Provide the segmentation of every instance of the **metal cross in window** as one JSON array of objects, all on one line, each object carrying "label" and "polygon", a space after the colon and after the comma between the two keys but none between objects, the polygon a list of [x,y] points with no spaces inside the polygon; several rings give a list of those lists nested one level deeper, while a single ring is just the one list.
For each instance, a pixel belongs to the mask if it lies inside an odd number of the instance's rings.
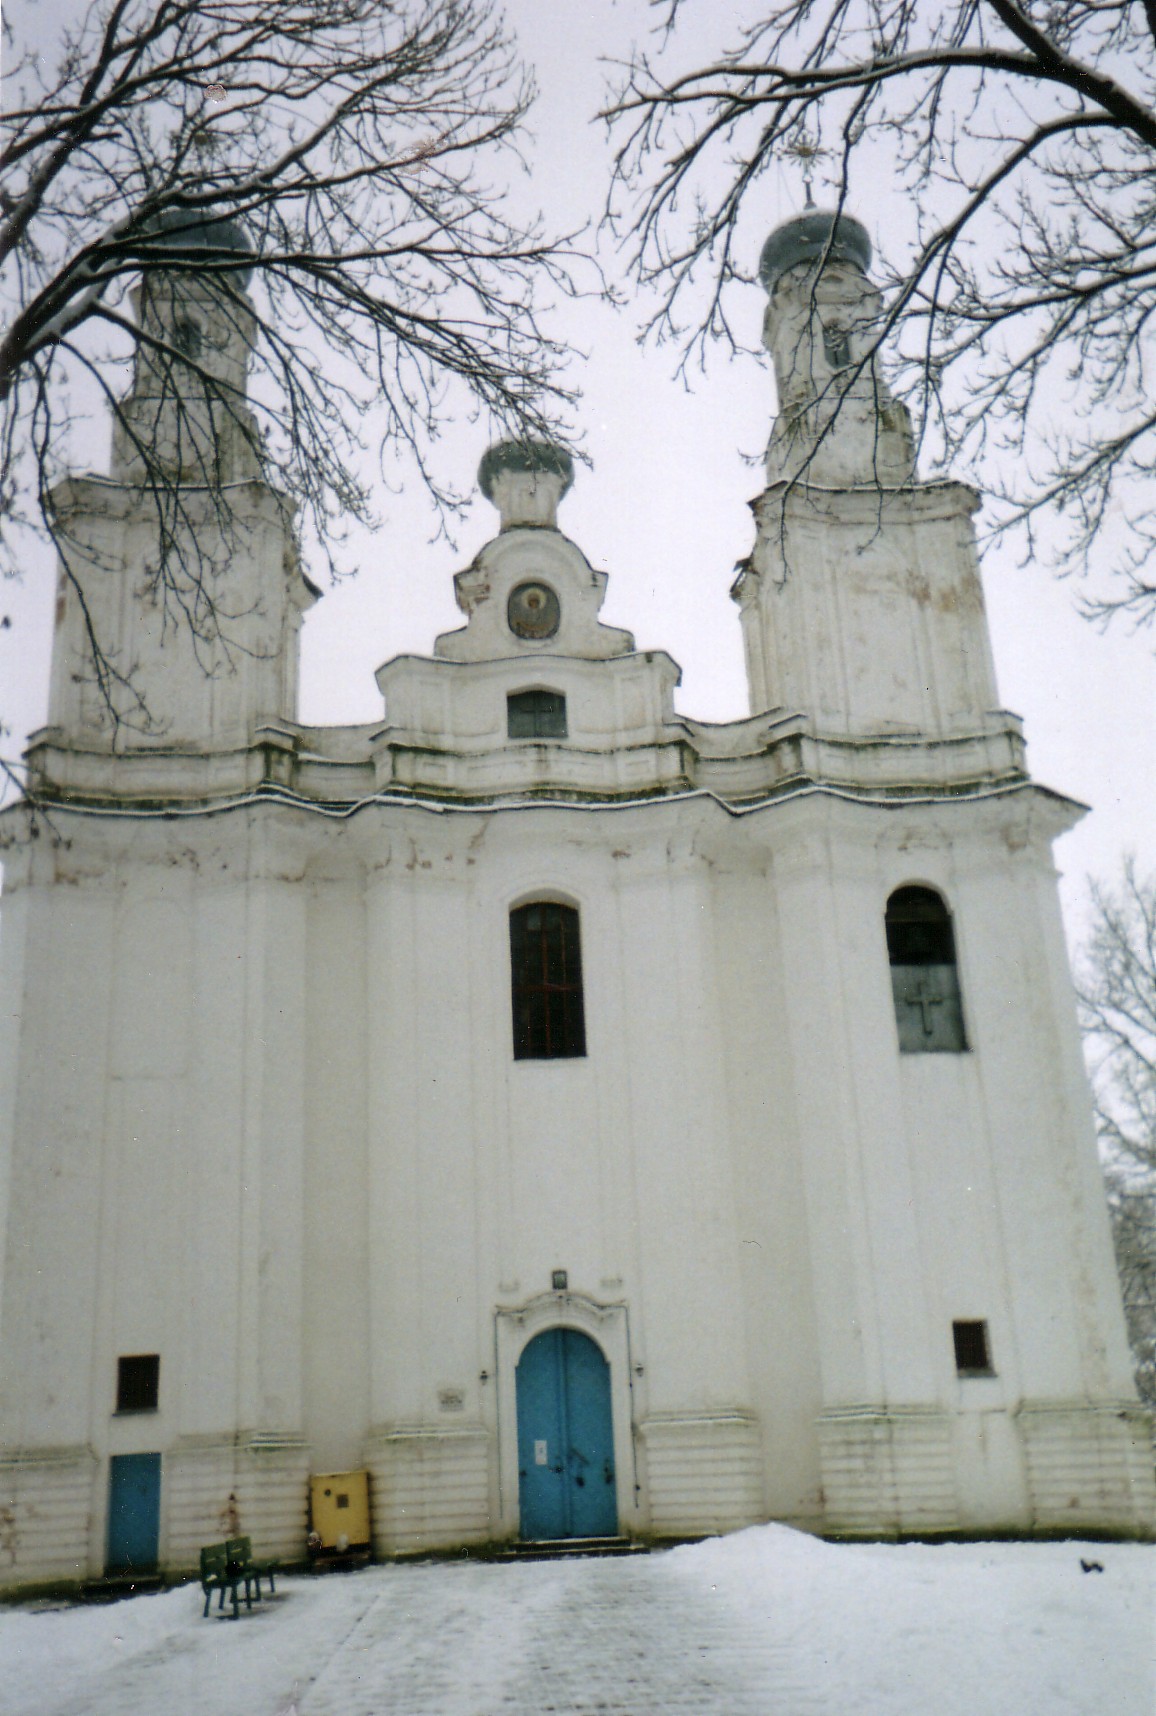
[{"label": "metal cross in window", "polygon": [[911,1005],[919,1006],[921,1013],[923,1034],[928,1037],[934,1034],[934,1020],[932,1012],[934,1006],[944,1004],[944,996],[933,992],[925,977],[921,976],[916,981],[915,992],[908,997]]}]

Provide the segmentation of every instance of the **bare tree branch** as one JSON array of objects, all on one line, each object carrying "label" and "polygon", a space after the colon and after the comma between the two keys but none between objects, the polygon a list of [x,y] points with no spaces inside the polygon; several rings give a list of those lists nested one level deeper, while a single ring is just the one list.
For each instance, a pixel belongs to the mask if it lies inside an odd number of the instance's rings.
[{"label": "bare tree branch", "polygon": [[1141,1394],[1156,1405],[1156,877],[1141,878],[1132,859],[1127,859],[1117,888],[1092,884],[1093,927],[1081,961],[1078,986],[1081,1016],[1092,1067],[1097,1117],[1119,1270]]},{"label": "bare tree branch", "polygon": [[[439,474],[432,454],[442,427],[469,412],[485,417],[488,433],[564,437],[573,396],[562,374],[566,351],[549,337],[540,316],[551,295],[575,290],[571,245],[515,218],[501,186],[520,165],[519,141],[534,89],[489,0],[98,0],[64,36],[54,68],[29,51],[11,56],[0,158],[0,263],[12,316],[0,334],[0,571],[19,569],[27,530],[47,529],[76,587],[66,509],[51,498],[66,471],[77,398],[94,387],[113,410],[114,442],[130,452],[158,533],[157,588],[168,616],[219,642],[229,621],[197,556],[189,495],[227,527],[232,493],[204,442],[205,420],[239,437],[253,466],[337,573],[349,522],[373,523],[365,453],[407,452],[446,518],[463,500]],[[234,324],[254,333],[249,390],[164,339],[149,309],[175,275],[196,280]],[[133,350],[176,416],[181,459],[153,445],[124,400],[124,360]],[[107,699],[117,670],[90,626],[92,669]],[[128,312],[129,291],[140,291],[137,317]]]},{"label": "bare tree branch", "polygon": [[607,117],[617,133],[616,177],[608,212],[638,279],[658,293],[646,332],[680,343],[684,363],[703,360],[716,338],[735,345],[726,299],[731,280],[745,278],[734,260],[736,224],[764,176],[804,144],[834,164],[832,189],[842,207],[856,170],[885,171],[917,217],[909,252],[882,258],[890,305],[878,337],[897,337],[897,385],[912,405],[918,442],[940,468],[972,468],[996,501],[998,530],[1018,532],[1026,555],[1046,549],[1060,571],[1085,570],[1094,547],[1115,576],[1085,599],[1084,610],[1100,620],[1122,613],[1139,625],[1156,619],[1156,584],[1146,570],[1156,544],[1156,501],[1149,476],[1156,457],[1156,421],[1150,408],[1156,284],[1156,11],[1119,0],[956,0],[942,8],[904,0],[750,0],[750,20],[730,51],[699,68],[679,64],[681,0],[662,0],[656,54],[639,53],[626,68]]}]

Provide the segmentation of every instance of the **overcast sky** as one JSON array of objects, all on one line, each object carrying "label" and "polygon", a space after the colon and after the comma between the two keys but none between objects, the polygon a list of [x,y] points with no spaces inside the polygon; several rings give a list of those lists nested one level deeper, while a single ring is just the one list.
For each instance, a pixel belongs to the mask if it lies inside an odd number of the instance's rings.
[{"label": "overcast sky", "polygon": [[[579,418],[593,469],[581,468],[559,523],[611,577],[603,620],[633,630],[640,648],[666,648],[683,667],[679,709],[712,721],[747,711],[738,611],[727,595],[735,564],[751,547],[753,529],[747,503],[761,487],[758,466],[775,406],[770,357],[715,357],[690,391],[674,377],[675,352],[635,343],[646,305],[628,290],[624,308],[588,300],[558,305],[555,327],[582,352],[577,372],[585,397]],[[1134,849],[1147,869],[1156,868],[1153,743],[1156,732],[1156,639],[1118,626],[1103,636],[1076,615],[1077,588],[995,551],[984,560],[984,579],[1002,703],[1025,717],[1031,768],[1037,779],[1095,807],[1078,829],[1057,843],[1069,927],[1078,925],[1085,874],[1111,875],[1123,850]],[[304,636],[301,717],[308,722],[359,722],[381,716],[373,669],[397,653],[430,651],[435,633],[459,624],[451,579],[495,530],[497,516],[480,496],[451,544],[435,540],[437,521],[416,483],[378,500],[384,528],[361,545],[359,577],[327,592],[307,619]],[[598,221],[611,161],[603,129],[592,117],[604,99],[605,57],[621,59],[652,22],[647,0],[585,0],[581,6],[547,8],[538,0],[509,0],[507,11],[542,90],[532,122],[531,177],[516,193],[557,228]],[[6,753],[45,719],[52,579],[34,563],[20,586],[0,588],[0,607],[14,622],[0,634],[0,715],[14,729]],[[765,233],[803,207],[798,172],[787,166],[762,182],[747,209],[739,235],[752,275]],[[906,214],[878,172],[852,177],[849,205],[883,248]],[[488,440],[485,424],[462,423],[442,440],[437,457],[446,478],[469,482]],[[687,6],[704,60],[730,40],[740,5]],[[759,286],[735,286],[732,309],[756,342],[765,300]],[[36,10],[46,37],[53,7]],[[613,272],[616,253],[603,241],[604,263]]]}]

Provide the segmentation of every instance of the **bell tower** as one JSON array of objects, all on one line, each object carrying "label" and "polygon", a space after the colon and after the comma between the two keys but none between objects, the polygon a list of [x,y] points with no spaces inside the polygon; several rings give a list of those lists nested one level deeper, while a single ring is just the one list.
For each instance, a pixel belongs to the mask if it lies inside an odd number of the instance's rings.
[{"label": "bell tower", "polygon": [[172,252],[172,266],[150,266],[132,294],[139,334],[132,383],[114,425],[110,476],[70,476],[53,493],[61,553],[47,739],[53,751],[235,751],[249,745],[255,724],[295,718],[301,616],[316,595],[299,567],[290,505],[260,477],[259,429],[247,396],[247,375],[255,334],[246,237],[233,222],[172,215],[159,225],[149,249]]},{"label": "bell tower", "polygon": [[[248,291],[251,269],[245,265],[224,271],[183,267],[146,272],[131,295],[139,333],[132,386],[113,429],[112,479],[126,483],[145,484],[155,471],[194,487],[242,482],[259,476],[258,429],[247,399],[247,376],[256,326]],[[242,231],[233,222],[178,226],[172,215],[156,235],[159,246],[195,253],[208,245],[244,256],[250,249]]]},{"label": "bell tower", "polygon": [[764,245],[759,274],[768,296],[763,339],[774,360],[779,405],[766,458],[767,488],[754,504],[758,539],[731,592],[741,608],[752,713],[778,708],[810,717],[818,731],[834,737],[904,735],[943,739],[981,731],[998,704],[971,518],[979,503],[973,490],[957,482],[921,482],[916,475],[909,413],[888,389],[876,350],[882,298],[868,274],[872,245],[856,219],[812,210],[776,229]]}]

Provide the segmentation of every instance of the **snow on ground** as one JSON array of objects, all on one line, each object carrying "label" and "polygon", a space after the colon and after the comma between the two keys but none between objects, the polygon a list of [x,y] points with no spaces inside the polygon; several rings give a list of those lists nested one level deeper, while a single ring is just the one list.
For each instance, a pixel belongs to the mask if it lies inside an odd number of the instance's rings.
[{"label": "snow on ground", "polygon": [[[650,1556],[505,1564],[457,1562],[375,1567],[355,1574],[279,1580],[277,1595],[239,1619],[202,1619],[197,1585],[99,1607],[25,1607],[0,1611],[0,1707],[7,1716],[531,1716],[657,1716],[1069,1716],[1153,1716],[1156,1547],[1130,1544],[829,1545],[783,1527],[768,1526]],[[1102,1563],[1103,1572],[1083,1572],[1080,1559]]]}]

